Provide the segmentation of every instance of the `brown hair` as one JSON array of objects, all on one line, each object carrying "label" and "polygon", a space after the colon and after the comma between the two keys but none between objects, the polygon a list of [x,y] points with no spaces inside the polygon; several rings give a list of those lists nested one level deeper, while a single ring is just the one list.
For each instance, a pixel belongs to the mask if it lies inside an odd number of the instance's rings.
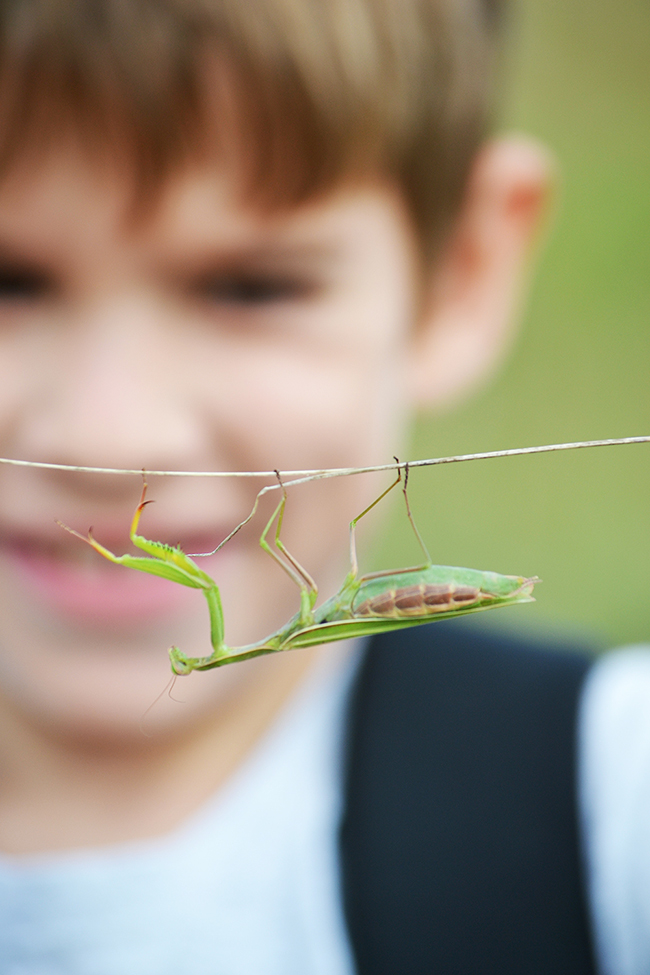
[{"label": "brown hair", "polygon": [[105,153],[119,134],[133,152],[139,197],[156,191],[175,164],[215,146],[227,151],[223,120],[231,121],[245,151],[237,156],[247,194],[273,206],[295,205],[333,187],[346,175],[380,173],[398,182],[426,252],[431,252],[457,207],[473,156],[486,128],[494,16],[488,0],[4,0],[0,5],[0,166],[8,167],[29,141],[55,139],[65,126],[72,126],[88,147]]}]

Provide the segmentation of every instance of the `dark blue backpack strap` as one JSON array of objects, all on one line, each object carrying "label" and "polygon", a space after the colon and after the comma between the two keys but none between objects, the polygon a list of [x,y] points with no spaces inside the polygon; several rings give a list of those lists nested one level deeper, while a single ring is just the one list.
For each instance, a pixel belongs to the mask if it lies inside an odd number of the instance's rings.
[{"label": "dark blue backpack strap", "polygon": [[576,809],[576,715],[580,690],[589,662],[584,654],[553,651],[480,630],[462,620],[405,630],[372,640],[351,701],[345,807],[341,843],[344,906],[359,975],[594,975],[594,967],[582,876]]}]

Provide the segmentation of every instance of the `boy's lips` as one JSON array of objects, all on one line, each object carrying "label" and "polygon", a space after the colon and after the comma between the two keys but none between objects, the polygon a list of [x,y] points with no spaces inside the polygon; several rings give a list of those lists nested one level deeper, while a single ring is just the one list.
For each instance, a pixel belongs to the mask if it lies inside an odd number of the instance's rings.
[{"label": "boy's lips", "polygon": [[[36,541],[32,537],[4,537],[1,548],[3,556],[9,559],[12,568],[38,599],[42,600],[59,614],[83,623],[117,627],[147,622],[172,615],[200,599],[199,591],[150,574],[110,563],[79,541],[79,548],[64,544]],[[188,551],[207,551],[210,543],[204,536],[188,542]],[[120,553],[127,548],[123,542],[113,549]]]}]

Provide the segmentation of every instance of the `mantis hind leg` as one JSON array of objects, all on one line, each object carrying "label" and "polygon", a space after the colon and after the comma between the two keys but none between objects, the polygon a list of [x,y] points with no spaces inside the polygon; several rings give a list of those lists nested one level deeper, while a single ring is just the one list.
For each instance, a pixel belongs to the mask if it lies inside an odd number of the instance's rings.
[{"label": "mantis hind leg", "polygon": [[416,525],[411,510],[407,490],[409,474],[409,465],[407,461],[404,466],[404,470],[403,493],[407,516],[419,545],[425,557],[425,562],[421,568],[428,567],[432,562],[430,555],[422,537]]},{"label": "mantis hind leg", "polygon": [[[394,458],[398,465],[396,478],[378,497],[350,522],[350,557],[351,573],[353,577],[358,577],[358,563],[356,549],[356,527],[359,521],[390,493],[401,481],[402,489],[408,518],[419,545],[425,557],[425,562],[420,566],[404,569],[403,572],[417,571],[428,567],[432,562],[426,546],[416,525],[410,507],[407,490],[409,474],[409,467],[408,463],[401,465],[397,457]],[[384,575],[396,574],[394,570],[383,572],[371,573],[363,578],[378,578]],[[402,480],[402,470],[405,472]]]},{"label": "mantis hind leg", "polygon": [[398,465],[397,473],[397,477],[378,497],[350,522],[349,528],[350,532],[350,557],[351,575],[355,578],[358,574],[358,562],[356,548],[356,527],[359,521],[367,514],[401,482],[401,469]]}]

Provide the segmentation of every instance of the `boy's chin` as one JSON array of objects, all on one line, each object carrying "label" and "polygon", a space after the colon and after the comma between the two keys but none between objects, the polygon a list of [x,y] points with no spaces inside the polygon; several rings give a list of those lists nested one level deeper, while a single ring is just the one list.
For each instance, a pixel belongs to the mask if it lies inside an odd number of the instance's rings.
[{"label": "boy's chin", "polygon": [[4,656],[0,672],[0,708],[14,720],[24,721],[56,738],[77,739],[83,747],[128,744],[130,748],[150,747],[172,735],[183,736],[212,716],[216,718],[257,677],[259,660],[174,680],[164,646],[117,649],[113,646],[95,646],[85,654],[52,643],[47,649]]}]

